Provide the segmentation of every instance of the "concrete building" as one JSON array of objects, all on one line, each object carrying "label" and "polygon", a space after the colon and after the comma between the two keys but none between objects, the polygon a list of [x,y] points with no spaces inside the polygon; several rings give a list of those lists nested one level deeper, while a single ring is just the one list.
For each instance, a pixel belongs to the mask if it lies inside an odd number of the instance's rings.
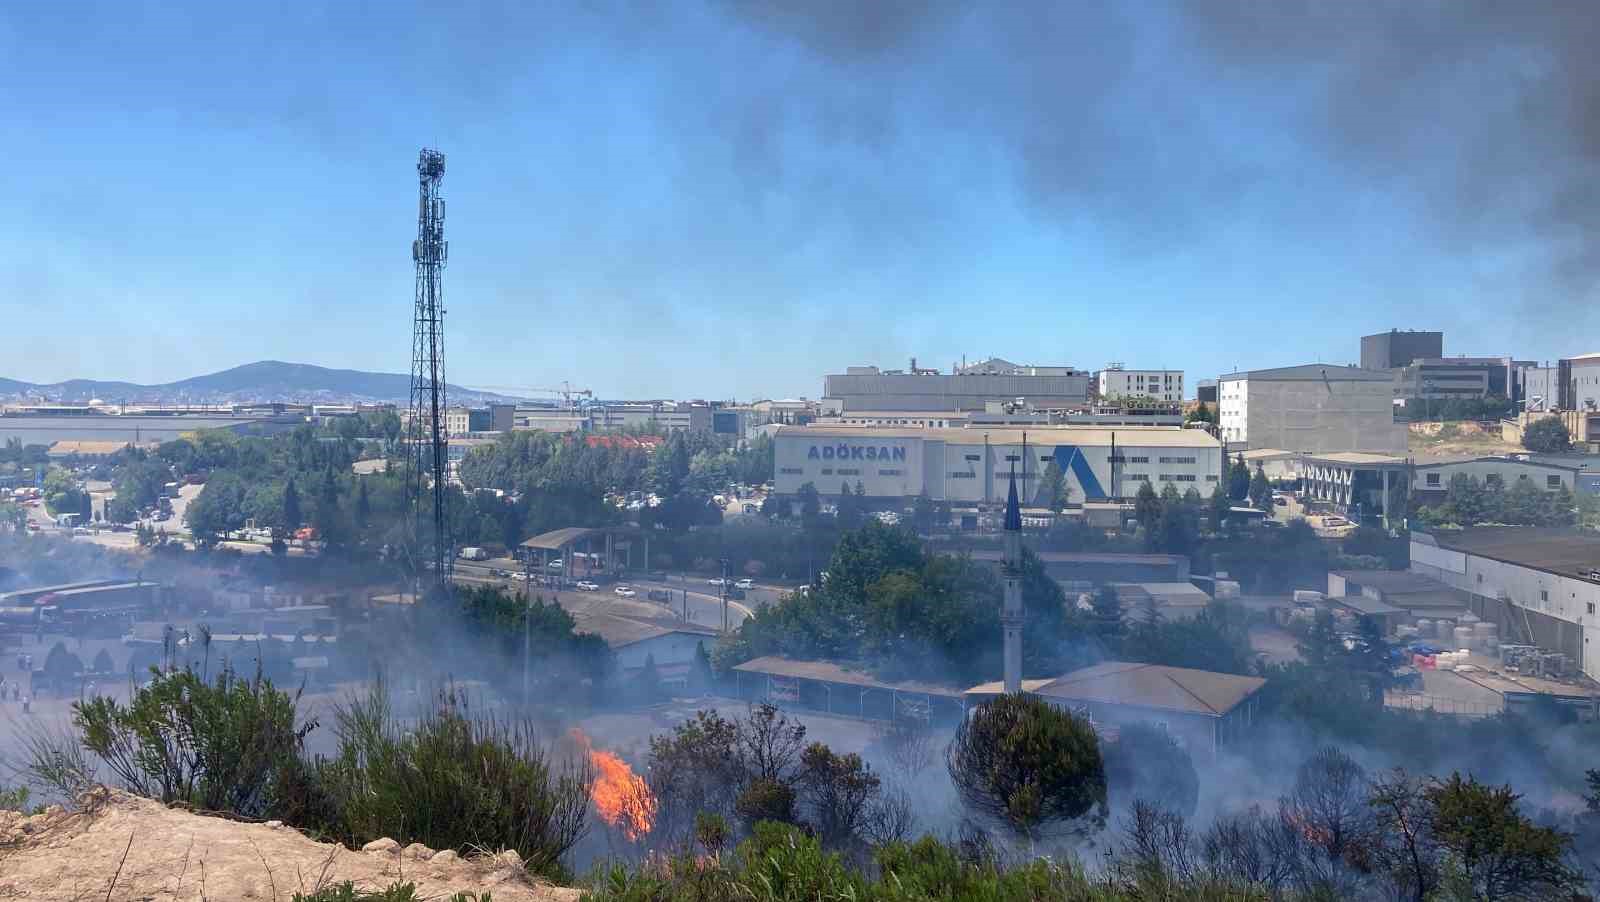
[{"label": "concrete building", "polygon": [[1090,374],[1068,366],[1040,366],[1020,365],[997,358],[960,368],[948,375],[929,369],[882,370],[874,366],[849,367],[845,373],[826,376],[824,382],[824,407],[840,411],[933,411],[984,410],[986,402],[1023,399],[1037,408],[1064,408],[1088,402]]},{"label": "concrete building", "polygon": [[1410,363],[1394,370],[1394,394],[1396,398],[1418,398],[1444,400],[1461,399],[1480,399],[1492,396],[1509,399],[1512,395],[1510,388],[1512,362],[1505,358],[1460,358],[1417,358]]},{"label": "concrete building", "polygon": [[1388,370],[1406,366],[1418,358],[1443,358],[1443,333],[1439,331],[1403,331],[1397,330],[1362,337],[1360,345],[1360,368],[1371,370]]},{"label": "concrete building", "polygon": [[1591,353],[1563,359],[1557,361],[1557,404],[1559,409],[1569,411],[1600,411],[1600,353]]},{"label": "concrete building", "polygon": [[[1023,679],[1022,690],[1060,708],[1088,716],[1099,731],[1137,723],[1153,723],[1164,728],[1197,757],[1214,757],[1221,748],[1241,740],[1256,718],[1256,694],[1267,682],[1261,678],[1142,663],[1107,661],[1052,679]],[[971,687],[965,694],[968,706],[990,700],[1004,689],[998,682]]]},{"label": "concrete building", "polygon": [[585,431],[590,428],[590,421],[586,411],[575,408],[531,407],[517,407],[513,417],[513,429],[563,433]]},{"label": "concrete building", "polygon": [[1328,364],[1312,364],[1229,374],[1219,377],[1219,424],[1222,438],[1232,448],[1267,448],[1318,453],[1353,451],[1401,453],[1407,449],[1406,426],[1394,420],[1393,376],[1389,372]]},{"label": "concrete building", "polygon": [[1474,615],[1498,625],[1501,642],[1533,645],[1568,656],[1575,670],[1600,680],[1600,535],[1585,531],[1516,527],[1482,527],[1464,530],[1432,533],[1411,532],[1410,569],[1468,594]]},{"label": "concrete building", "polygon": [[1183,370],[1153,370],[1125,369],[1121,363],[1113,363],[1096,374],[1096,386],[1099,400],[1137,399],[1146,398],[1176,404],[1184,400]]},{"label": "concrete building", "polygon": [[869,497],[909,501],[923,494],[935,501],[999,504],[1013,464],[1028,507],[1040,505],[1042,476],[1053,461],[1060,470],[1072,502],[1131,498],[1146,481],[1159,488],[1171,482],[1181,493],[1191,487],[1207,498],[1220,482],[1223,458],[1221,444],[1204,430],[1154,427],[1103,428],[1066,426],[975,428],[892,428],[841,426],[779,427],[775,435],[775,493],[791,497],[808,482],[824,495],[837,494],[842,483],[860,484]]},{"label": "concrete building", "polygon": [[1216,406],[1218,400],[1218,385],[1216,380],[1200,380],[1196,387],[1196,400],[1200,403]]},{"label": "concrete building", "polygon": [[1509,490],[1524,482],[1544,491],[1558,491],[1564,487],[1569,491],[1577,491],[1579,487],[1578,476],[1583,468],[1579,466],[1508,457],[1487,456],[1460,460],[1418,463],[1413,467],[1412,492],[1425,505],[1442,499],[1455,475],[1463,474],[1486,486],[1497,483],[1504,489]]},{"label": "concrete building", "polygon": [[592,427],[599,431],[630,429],[660,429],[666,431],[709,431],[712,427],[713,407],[704,403],[686,403],[665,401],[593,404],[589,409]]}]

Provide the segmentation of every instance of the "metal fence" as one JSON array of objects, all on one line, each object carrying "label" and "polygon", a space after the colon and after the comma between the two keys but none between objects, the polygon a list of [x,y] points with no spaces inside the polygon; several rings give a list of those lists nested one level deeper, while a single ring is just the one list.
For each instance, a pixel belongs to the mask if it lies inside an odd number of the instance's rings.
[{"label": "metal fence", "polygon": [[1502,714],[1504,709],[1503,701],[1489,702],[1464,700],[1450,697],[1417,692],[1389,691],[1385,693],[1385,705],[1391,708],[1421,711],[1431,710],[1435,713],[1467,717],[1486,717]]}]

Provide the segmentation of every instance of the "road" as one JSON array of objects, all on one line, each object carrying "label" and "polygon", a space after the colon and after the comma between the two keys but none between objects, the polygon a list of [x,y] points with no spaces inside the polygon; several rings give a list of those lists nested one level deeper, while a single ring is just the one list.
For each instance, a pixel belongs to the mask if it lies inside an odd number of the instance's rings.
[{"label": "road", "polygon": [[[636,600],[645,602],[649,590],[663,590],[671,592],[671,603],[658,602],[669,615],[681,618],[687,609],[689,622],[721,628],[723,604],[716,586],[710,585],[702,578],[669,575],[665,580],[627,578],[602,585],[598,593],[582,592],[567,584],[560,588],[560,593],[577,595],[612,594],[618,585],[625,585],[637,591]],[[523,585],[521,580],[496,577],[495,572],[505,570],[520,572],[520,565],[509,558],[479,562],[457,561],[455,565],[457,576],[464,581],[517,588]],[[736,628],[760,605],[774,602],[788,590],[780,586],[760,585],[748,591],[744,601],[728,600],[729,627]]]}]

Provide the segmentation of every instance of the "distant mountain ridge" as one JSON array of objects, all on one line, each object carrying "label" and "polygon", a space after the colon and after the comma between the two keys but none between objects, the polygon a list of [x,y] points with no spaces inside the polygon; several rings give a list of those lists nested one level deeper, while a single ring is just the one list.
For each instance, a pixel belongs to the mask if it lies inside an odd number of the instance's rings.
[{"label": "distant mountain ridge", "polygon": [[[386,402],[407,403],[410,395],[410,376],[403,374],[365,372],[270,360],[255,362],[213,373],[158,385],[142,385],[128,382],[74,379],[47,385],[0,377],[0,397],[11,400],[34,399],[62,402],[85,402],[95,398],[111,403],[157,402],[172,403],[320,402],[325,403]],[[474,403],[517,400],[504,395],[447,385],[450,402]]]}]

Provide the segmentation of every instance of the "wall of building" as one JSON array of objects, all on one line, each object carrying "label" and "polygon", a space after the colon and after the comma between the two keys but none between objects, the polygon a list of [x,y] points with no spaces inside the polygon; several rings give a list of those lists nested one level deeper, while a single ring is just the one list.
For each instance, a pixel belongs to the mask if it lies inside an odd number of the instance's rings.
[{"label": "wall of building", "polygon": [[1435,331],[1392,331],[1362,337],[1360,347],[1361,368],[1365,369],[1382,370],[1405,366],[1417,358],[1443,358],[1443,333]]},{"label": "wall of building", "polygon": [[1576,490],[1576,471],[1513,460],[1474,460],[1445,464],[1417,466],[1413,472],[1412,489],[1414,493],[1445,492],[1455,474],[1465,474],[1485,485],[1491,476],[1499,479],[1505,489],[1512,489],[1523,479],[1530,481],[1535,487],[1543,490],[1556,491],[1564,485],[1569,491]]},{"label": "wall of building", "polygon": [[907,373],[849,373],[825,376],[824,398],[838,401],[842,410],[897,411],[982,410],[986,401],[1009,401],[1020,397],[1037,407],[1069,406],[1088,402],[1088,374],[1030,376],[977,374],[963,375],[914,375]]},{"label": "wall of building", "polygon": [[614,649],[615,659],[618,669],[624,671],[642,668],[647,658],[652,656],[657,667],[690,664],[694,662],[700,644],[705,642],[708,652],[716,638],[687,633],[675,632],[636,642]]},{"label": "wall of building", "polygon": [[[1412,540],[1410,569],[1473,595],[1475,613],[1499,625],[1503,642],[1518,633],[1507,618],[1520,618],[1524,610],[1530,615],[1520,629],[1533,628],[1535,644],[1569,655],[1589,677],[1600,679],[1600,589],[1597,583],[1430,545]],[[1497,601],[1503,598],[1510,601],[1509,605]]]},{"label": "wall of building", "polygon": [[1097,373],[1097,389],[1100,398],[1105,399],[1146,397],[1174,403],[1181,402],[1184,398],[1183,370],[1151,370],[1107,369]]},{"label": "wall of building", "polygon": [[1225,440],[1251,448],[1269,448],[1316,453],[1351,451],[1402,453],[1407,449],[1406,424],[1394,422],[1392,382],[1337,379],[1337,367],[1327,368],[1333,377],[1327,381],[1304,379],[1280,380],[1257,378],[1221,381],[1220,422]]},{"label": "wall of building", "polygon": [[[1154,431],[1136,428],[1116,430],[1045,427],[1030,431],[1025,460],[1018,429],[994,430],[998,437],[986,442],[987,429],[876,430],[867,428],[789,428],[781,429],[775,438],[775,491],[780,494],[793,494],[808,481],[823,495],[837,494],[841,484],[860,485],[870,497],[911,499],[925,493],[930,499],[989,504],[1003,499],[1012,465],[1006,458],[1015,454],[1019,488],[1030,506],[1039,503],[1041,474],[1055,460],[1073,501],[1133,496],[1145,480],[1158,490],[1170,482],[1181,493],[1192,487],[1207,498],[1219,483],[1222,464],[1221,444],[1201,430],[1160,430],[1161,440],[1140,442]],[[1116,435],[1116,461],[1112,460],[1111,435]]]}]

